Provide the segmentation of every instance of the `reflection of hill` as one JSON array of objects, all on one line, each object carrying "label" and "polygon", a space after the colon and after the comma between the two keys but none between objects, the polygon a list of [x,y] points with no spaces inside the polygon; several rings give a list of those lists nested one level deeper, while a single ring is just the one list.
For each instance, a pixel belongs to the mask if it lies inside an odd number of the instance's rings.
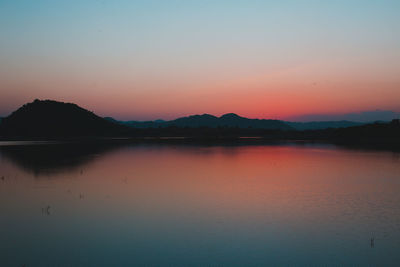
[{"label": "reflection of hill", "polygon": [[43,175],[78,170],[95,159],[96,155],[104,153],[118,147],[118,144],[93,144],[66,143],[62,144],[30,145],[0,146],[0,154],[23,169],[36,175]]}]

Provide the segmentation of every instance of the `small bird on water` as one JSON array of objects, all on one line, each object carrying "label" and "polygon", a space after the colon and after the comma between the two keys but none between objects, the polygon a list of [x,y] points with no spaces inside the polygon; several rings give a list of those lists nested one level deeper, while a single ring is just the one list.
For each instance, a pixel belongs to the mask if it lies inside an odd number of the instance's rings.
[{"label": "small bird on water", "polygon": [[50,215],[50,208],[52,208],[48,205],[46,208],[42,208],[42,213],[49,215]]}]

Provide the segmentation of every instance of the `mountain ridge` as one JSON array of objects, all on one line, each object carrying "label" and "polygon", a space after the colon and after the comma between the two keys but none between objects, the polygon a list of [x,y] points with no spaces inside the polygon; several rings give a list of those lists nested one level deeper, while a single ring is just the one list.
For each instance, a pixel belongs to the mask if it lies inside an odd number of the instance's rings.
[{"label": "mountain ridge", "polygon": [[[397,118],[388,123],[378,123],[335,128],[304,130],[298,130],[288,125],[284,121],[272,120],[249,119],[230,113],[218,117],[208,114],[194,115],[170,121],[145,122],[149,128],[128,127],[111,118],[105,119],[72,103],[66,103],[49,100],[36,100],[31,103],[25,104],[3,120],[0,126],[0,140],[91,140],[104,142],[105,139],[114,141],[119,140],[126,140],[146,142],[150,140],[154,142],[177,140],[181,142],[201,141],[208,142],[240,142],[247,137],[264,142],[284,140],[296,140],[326,142],[350,145],[371,146],[390,148],[400,148],[400,122]],[[346,122],[334,122],[339,126]],[[303,123],[299,126],[305,127]]]},{"label": "mountain ridge", "polygon": [[252,119],[240,116],[234,113],[227,113],[218,117],[210,114],[203,114],[191,115],[167,121],[162,120],[148,121],[119,121],[111,117],[105,117],[105,119],[134,128],[161,128],[174,126],[179,127],[232,127],[247,128],[272,129],[295,130],[315,130],[333,128],[340,128],[364,125],[365,123],[349,121],[325,121],[303,122],[296,122],[268,119]]},{"label": "mountain ridge", "polygon": [[277,120],[261,119],[251,119],[240,116],[234,113],[227,113],[218,117],[210,114],[192,115],[168,121],[159,120],[155,121],[130,121],[126,122],[116,120],[110,117],[102,118],[91,112],[72,103],[66,103],[49,100],[36,100],[22,106],[7,117],[3,118],[0,124],[0,136],[18,139],[20,137],[46,138],[102,137],[107,137],[174,136],[246,136],[253,136],[271,134],[278,138],[277,130],[283,138],[289,131],[291,136],[295,136],[293,132],[309,131],[346,128],[361,126],[365,124],[347,121],[319,122],[289,122]]},{"label": "mountain ridge", "polygon": [[219,117],[209,114],[205,113],[200,115],[196,114],[178,118],[173,120],[167,121],[118,121],[110,117],[106,117],[108,120],[121,123],[121,124],[135,128],[154,128],[177,127],[189,128],[208,127],[214,128],[221,127],[255,128],[260,129],[271,129],[290,130],[294,130],[294,128],[284,122],[279,120],[265,119],[251,119],[240,116],[234,113],[228,113],[223,115]]}]

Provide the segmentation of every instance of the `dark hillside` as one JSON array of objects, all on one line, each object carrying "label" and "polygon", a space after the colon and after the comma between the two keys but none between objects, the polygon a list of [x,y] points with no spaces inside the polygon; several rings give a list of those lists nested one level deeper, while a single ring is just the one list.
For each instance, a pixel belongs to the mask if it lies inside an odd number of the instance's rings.
[{"label": "dark hillside", "polygon": [[82,108],[75,104],[46,100],[34,100],[36,101],[24,105],[9,116],[3,119],[0,125],[0,135],[7,137],[40,137],[44,138],[63,137],[107,136],[115,136],[128,134],[130,130],[126,127],[109,121],[102,118],[89,111]]}]

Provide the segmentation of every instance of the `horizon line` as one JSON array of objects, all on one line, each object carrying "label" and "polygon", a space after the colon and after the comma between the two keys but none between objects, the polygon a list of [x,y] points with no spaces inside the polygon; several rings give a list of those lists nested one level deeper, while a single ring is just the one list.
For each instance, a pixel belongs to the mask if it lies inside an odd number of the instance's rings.
[{"label": "horizon line", "polygon": [[[111,118],[115,120],[124,122],[131,121],[143,122],[158,121],[158,120],[165,121],[172,121],[177,119],[190,117],[193,116],[198,116],[209,115],[217,118],[221,118],[223,116],[231,114],[238,116],[242,118],[250,119],[267,120],[275,120],[291,122],[317,122],[340,121],[365,122],[365,120],[361,121],[354,120],[348,119],[338,119],[330,118],[332,119],[322,118],[318,119],[318,117],[323,117],[358,116],[362,116],[367,114],[378,113],[392,113],[396,117],[400,117],[400,108],[399,111],[378,108],[373,110],[363,110],[355,112],[326,113],[304,113],[296,115],[286,116],[282,117],[276,116],[264,118],[247,116],[240,115],[236,112],[232,112],[220,113],[222,115],[215,115],[207,112],[201,113],[191,113],[179,116],[169,119],[158,118],[156,119],[119,119],[118,117],[109,115],[103,116],[100,115],[96,112],[79,104],[72,102],[66,101],[62,101],[51,99],[41,99],[35,98],[33,101],[25,103],[21,105],[16,109],[12,111],[7,115],[0,115],[0,118],[5,118],[9,116],[14,112],[23,106],[38,100],[41,101],[52,101],[69,104],[74,104],[95,114],[100,117],[105,118]],[[390,121],[391,119],[373,119],[369,122],[378,121]],[[314,119],[307,119],[307,117],[314,117]]]}]

